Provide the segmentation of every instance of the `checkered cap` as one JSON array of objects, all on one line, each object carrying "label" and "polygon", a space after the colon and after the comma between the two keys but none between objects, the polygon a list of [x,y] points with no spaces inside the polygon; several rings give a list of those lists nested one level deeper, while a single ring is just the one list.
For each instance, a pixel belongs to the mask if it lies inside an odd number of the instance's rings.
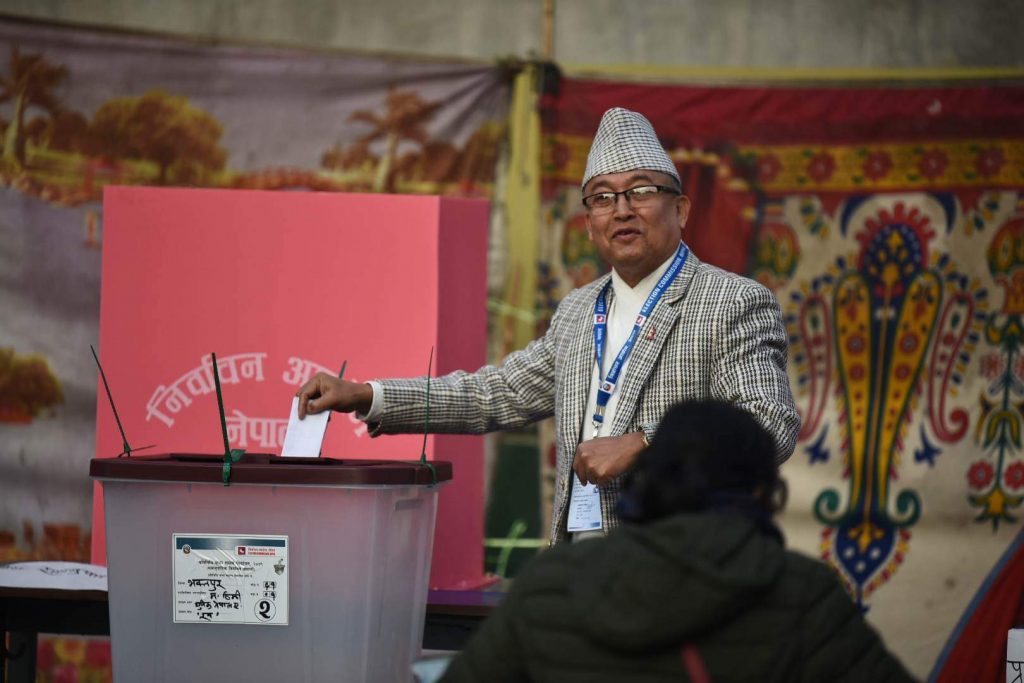
[{"label": "checkered cap", "polygon": [[639,113],[622,108],[613,108],[606,111],[602,118],[590,150],[581,189],[595,176],[640,169],[659,171],[680,180],[675,166],[661,145],[649,120]]}]

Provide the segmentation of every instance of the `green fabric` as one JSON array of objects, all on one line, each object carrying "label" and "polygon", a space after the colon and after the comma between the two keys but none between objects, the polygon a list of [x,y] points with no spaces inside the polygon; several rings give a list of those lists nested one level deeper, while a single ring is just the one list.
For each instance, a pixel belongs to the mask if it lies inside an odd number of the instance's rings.
[{"label": "green fabric", "polygon": [[618,528],[605,539],[556,546],[535,559],[516,580],[508,597],[454,661],[442,681],[688,681],[679,652],[683,643],[695,644],[715,683],[747,681],[906,681],[913,680],[883,645],[826,565],[785,549],[740,515],[710,513],[675,516],[646,526]]}]

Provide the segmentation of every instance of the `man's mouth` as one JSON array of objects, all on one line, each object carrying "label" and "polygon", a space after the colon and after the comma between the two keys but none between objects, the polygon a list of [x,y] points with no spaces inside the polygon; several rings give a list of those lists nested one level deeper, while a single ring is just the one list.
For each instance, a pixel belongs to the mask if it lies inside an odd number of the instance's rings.
[{"label": "man's mouth", "polygon": [[628,240],[640,235],[641,234],[639,230],[635,228],[627,228],[619,228],[613,232],[611,238],[613,240]]}]

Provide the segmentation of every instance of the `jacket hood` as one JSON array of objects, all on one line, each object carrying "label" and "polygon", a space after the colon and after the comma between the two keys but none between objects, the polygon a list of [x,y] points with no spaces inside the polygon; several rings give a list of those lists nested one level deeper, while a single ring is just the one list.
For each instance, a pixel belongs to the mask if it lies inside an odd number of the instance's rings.
[{"label": "jacket hood", "polygon": [[645,525],[619,528],[603,542],[584,541],[579,548],[583,569],[570,589],[570,598],[587,635],[601,646],[618,651],[642,651],[670,646],[709,632],[732,619],[779,580],[785,561],[785,549],[779,541],[759,530],[752,521],[739,514],[716,512],[677,515]]}]

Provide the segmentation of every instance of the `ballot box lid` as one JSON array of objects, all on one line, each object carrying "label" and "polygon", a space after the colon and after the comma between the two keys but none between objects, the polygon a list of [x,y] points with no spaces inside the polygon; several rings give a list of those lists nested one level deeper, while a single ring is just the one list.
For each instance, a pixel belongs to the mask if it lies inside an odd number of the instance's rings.
[{"label": "ballot box lid", "polygon": [[[386,486],[429,485],[452,480],[451,462],[430,461],[428,466],[417,461],[370,460],[290,457],[285,458],[267,454],[247,454],[230,466],[230,482],[234,484],[249,484],[313,486]],[[103,480],[127,480],[163,482],[223,483],[224,455],[174,453],[170,454],[91,459],[90,477]]]}]

